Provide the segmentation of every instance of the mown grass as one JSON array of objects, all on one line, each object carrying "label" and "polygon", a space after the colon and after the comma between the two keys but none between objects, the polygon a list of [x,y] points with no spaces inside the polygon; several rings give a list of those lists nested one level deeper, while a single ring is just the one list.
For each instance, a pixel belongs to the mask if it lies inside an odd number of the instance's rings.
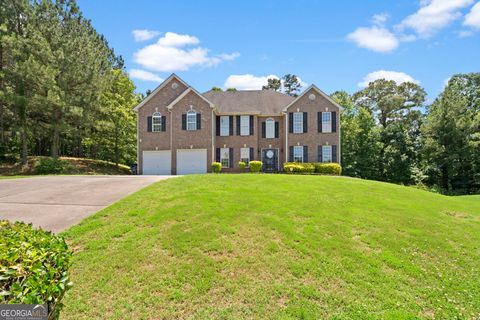
[{"label": "mown grass", "polygon": [[480,197],[449,197],[391,184],[340,177],[273,175],[246,175],[197,175],[163,181],[147,187],[88,218],[64,233],[75,252],[72,274],[74,288],[67,294],[62,319],[320,319],[471,319],[480,316]]}]

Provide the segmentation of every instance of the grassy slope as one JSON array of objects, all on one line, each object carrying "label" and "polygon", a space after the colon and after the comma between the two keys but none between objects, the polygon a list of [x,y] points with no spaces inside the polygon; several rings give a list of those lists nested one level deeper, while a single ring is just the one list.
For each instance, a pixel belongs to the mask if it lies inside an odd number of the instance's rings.
[{"label": "grassy slope", "polygon": [[[130,167],[123,165],[119,165],[119,168],[116,168],[115,164],[111,162],[99,160],[82,158],[64,157],[60,158],[67,161],[72,165],[72,170],[62,174],[81,174],[92,175],[96,174],[117,175],[130,174]],[[0,176],[36,175],[35,166],[39,158],[40,157],[29,157],[28,160],[27,165],[23,166],[18,162],[16,163],[0,163]]]},{"label": "grassy slope", "polygon": [[153,185],[119,202],[82,222],[65,233],[76,253],[73,270],[74,289],[66,295],[63,319],[85,319],[104,318],[115,319],[232,318],[273,319],[304,318],[308,319],[331,318],[343,319],[470,318],[480,313],[480,197],[448,197],[397,185],[339,177],[271,175],[199,175],[168,180]]}]

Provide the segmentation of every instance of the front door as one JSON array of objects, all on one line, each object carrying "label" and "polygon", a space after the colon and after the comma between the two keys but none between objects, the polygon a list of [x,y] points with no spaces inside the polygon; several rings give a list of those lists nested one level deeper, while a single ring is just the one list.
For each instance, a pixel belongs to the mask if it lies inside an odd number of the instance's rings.
[{"label": "front door", "polygon": [[263,148],[262,153],[263,171],[266,172],[277,172],[278,170],[278,149],[264,149]]}]

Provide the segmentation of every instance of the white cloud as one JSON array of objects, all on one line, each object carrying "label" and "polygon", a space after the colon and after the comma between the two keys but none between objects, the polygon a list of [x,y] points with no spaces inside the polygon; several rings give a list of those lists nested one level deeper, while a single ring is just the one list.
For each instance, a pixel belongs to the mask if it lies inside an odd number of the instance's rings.
[{"label": "white cloud", "polygon": [[347,39],[357,44],[357,46],[368,49],[374,51],[383,53],[387,53],[392,51],[398,47],[399,41],[395,35],[385,28],[376,26],[373,26],[369,28],[362,27],[358,28],[347,36]]},{"label": "white cloud", "polygon": [[372,20],[373,24],[378,25],[383,25],[389,18],[390,17],[389,14],[385,13],[380,13],[382,14],[375,14],[372,18]]},{"label": "white cloud", "polygon": [[158,31],[149,30],[145,29],[141,29],[143,30],[133,30],[132,33],[133,36],[135,41],[139,42],[144,41],[151,39],[156,36],[160,34]]},{"label": "white cloud", "polygon": [[464,25],[476,28],[480,28],[480,2],[477,2],[472,8],[470,12],[466,15],[464,21]]},{"label": "white cloud", "polygon": [[467,38],[473,35],[475,33],[470,30],[462,30],[458,32],[459,37],[462,38]]},{"label": "white cloud", "polygon": [[272,78],[279,79],[279,77],[275,75],[261,76],[258,77],[251,74],[245,74],[241,75],[230,75],[226,80],[224,84],[224,89],[231,88],[235,88],[238,90],[258,90],[262,89],[262,86],[267,85],[268,79]]},{"label": "white cloud", "polygon": [[404,19],[397,27],[399,30],[412,29],[422,38],[428,38],[457,19],[461,17],[460,9],[464,8],[472,4],[474,0],[423,0],[421,3],[421,7],[418,11]]},{"label": "white cloud", "polygon": [[149,45],[141,49],[134,53],[134,61],[145,68],[156,71],[162,72],[185,71],[195,66],[202,67],[210,67],[218,64],[224,61],[230,61],[241,55],[237,52],[229,54],[222,54],[211,56],[208,49],[197,46],[192,48],[185,48],[183,47],[199,44],[200,41],[195,36],[182,35],[171,32],[168,32],[154,44]]},{"label": "white cloud", "polygon": [[159,82],[163,82],[165,80],[155,74],[144,70],[138,69],[133,69],[129,71],[129,74],[132,79],[133,78],[145,81]]},{"label": "white cloud", "polygon": [[358,83],[358,87],[367,87],[369,83],[379,79],[393,80],[398,84],[405,82],[410,82],[420,84],[420,82],[409,75],[403,72],[391,71],[382,70],[378,70],[368,74],[364,77],[362,82]]}]

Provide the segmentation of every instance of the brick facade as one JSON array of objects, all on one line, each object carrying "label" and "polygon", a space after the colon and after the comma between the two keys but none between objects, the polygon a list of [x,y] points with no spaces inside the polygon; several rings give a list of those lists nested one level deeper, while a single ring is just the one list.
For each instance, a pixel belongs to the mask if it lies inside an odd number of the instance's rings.
[{"label": "brick facade", "polygon": [[[308,146],[309,162],[317,162],[317,149],[319,145],[336,145],[336,160],[340,163],[340,112],[339,107],[321,94],[316,88],[312,87],[289,105],[280,110],[275,114],[262,114],[258,112],[231,114],[233,113],[222,113],[221,109],[211,103],[199,93],[192,89],[176,76],[172,75],[143,102],[136,107],[138,130],[138,172],[142,175],[143,159],[143,151],[171,150],[171,174],[177,174],[177,150],[186,149],[207,149],[207,173],[211,170],[210,166],[211,162],[216,161],[217,148],[233,148],[233,168],[223,168],[222,172],[239,172],[238,163],[240,159],[240,148],[253,148],[252,160],[262,160],[262,150],[271,149],[278,149],[278,169],[281,169],[283,163],[289,160],[289,147],[297,145]],[[289,112],[306,112],[308,116],[307,133],[289,133]],[[322,133],[317,131],[318,123],[317,112],[336,112],[336,132],[328,133]],[[188,131],[182,128],[182,115],[186,114],[189,110],[193,110],[200,114],[201,126],[199,130]],[[224,115],[232,116],[233,135],[225,136],[219,136],[216,129],[217,117]],[[155,112],[160,112],[165,118],[166,130],[159,132],[147,132],[148,118]],[[237,118],[241,115],[248,115],[253,121],[253,133],[243,136],[238,134],[238,122]],[[262,136],[262,128],[270,117],[275,122],[278,137],[268,138]]]}]

